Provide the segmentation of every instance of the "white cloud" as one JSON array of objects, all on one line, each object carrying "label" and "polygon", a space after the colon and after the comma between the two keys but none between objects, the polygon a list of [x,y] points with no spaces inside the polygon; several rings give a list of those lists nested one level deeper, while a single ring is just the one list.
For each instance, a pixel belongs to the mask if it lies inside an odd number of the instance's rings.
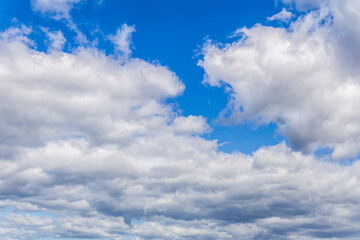
[{"label": "white cloud", "polygon": [[[124,238],[151,239],[333,239],[356,239],[359,235],[359,182],[360,164],[356,162],[349,166],[319,160],[312,156],[290,150],[285,143],[260,149],[250,156],[239,153],[228,154],[218,151],[216,142],[198,136],[210,130],[205,118],[200,116],[181,116],[165,101],[182,93],[184,86],[177,76],[166,67],[130,57],[121,61],[108,56],[93,48],[80,48],[70,54],[61,51],[39,52],[29,47],[31,41],[23,30],[11,29],[0,36],[0,114],[1,147],[0,168],[0,238],[13,239],[72,238],[120,239]],[[215,85],[221,82],[213,76],[227,76],[235,92],[245,86],[255,98],[263,98],[268,89],[262,87],[264,73],[279,78],[278,86],[272,82],[274,78],[266,78],[270,87],[278,91],[264,100],[277,104],[287,111],[301,105],[295,102],[304,94],[291,88],[303,89],[317,92],[313,81],[300,82],[300,76],[288,86],[286,75],[298,73],[312,75],[315,68],[318,75],[332,76],[334,87],[357,83],[349,80],[345,85],[337,78],[345,72],[328,54],[338,56],[337,51],[328,52],[322,38],[327,32],[307,24],[316,14],[294,25],[294,32],[260,26],[244,30],[249,38],[222,49],[209,44],[203,64],[212,63],[216,68],[207,67],[208,82]],[[238,77],[225,67],[237,73],[241,72],[258,83],[256,89],[249,81],[235,89]],[[268,110],[255,100],[249,102],[247,117],[258,116],[252,112]],[[334,104],[354,97],[349,95],[326,104],[317,110],[322,114]],[[257,66],[259,47],[269,59]],[[316,83],[332,93],[326,79],[320,78]],[[284,53],[278,58],[269,57],[271,48],[277,55],[281,49]],[[245,51],[248,57],[246,62],[237,55]],[[283,72],[284,77],[259,66]],[[318,65],[312,65],[320,57],[325,60]],[[267,111],[279,114],[275,107]],[[271,35],[273,42],[264,41]],[[313,32],[310,37],[305,27]],[[356,76],[353,70],[347,76]],[[296,55],[290,56],[290,48]],[[286,69],[278,66],[285,63]],[[283,94],[284,89],[290,93]]]},{"label": "white cloud", "polygon": [[268,20],[272,21],[279,20],[277,21],[287,22],[291,20],[294,16],[294,14],[288,11],[284,8],[283,7],[282,11],[272,16],[267,18]]},{"label": "white cloud", "polygon": [[[201,138],[159,134],[156,138],[150,137],[139,138],[126,147],[113,145],[97,147],[93,147],[84,140],[76,140],[50,143],[43,147],[28,150],[11,161],[2,161],[2,169],[8,169],[6,174],[1,174],[0,194],[5,198],[12,198],[13,201],[2,202],[2,206],[26,210],[27,204],[29,208],[26,216],[16,216],[17,212],[3,215],[6,231],[1,236],[53,237],[120,238],[125,234],[142,238],[171,239],[195,238],[200,239],[232,239],[236,238],[259,239],[324,239],[336,236],[342,239],[349,239],[360,234],[358,230],[359,205],[357,203],[360,193],[356,187],[359,183],[358,175],[360,168],[358,162],[352,166],[340,166],[336,164],[323,162],[291,151],[284,143],[277,146],[259,149],[252,157],[239,154],[226,154],[216,152],[216,145]],[[34,205],[51,216],[33,216]],[[39,181],[38,175],[32,169],[40,168],[48,177]],[[23,172],[33,172],[25,178],[19,177]],[[12,228],[19,231],[11,233]]]},{"label": "white cloud", "polygon": [[32,5],[34,10],[39,12],[43,14],[48,14],[58,20],[63,18],[66,19],[70,19],[70,13],[75,4],[79,3],[84,0],[32,0]]},{"label": "white cloud", "polygon": [[187,117],[177,117],[173,122],[174,132],[180,134],[202,134],[210,131],[210,126],[207,125],[206,120],[206,119],[200,116],[191,116],[191,115]]},{"label": "white cloud", "polygon": [[62,32],[60,31],[56,31],[50,32],[52,31],[46,31],[47,36],[49,40],[49,44],[48,49],[51,51],[59,51],[63,50],[64,46],[66,42],[66,40]]},{"label": "white cloud", "polygon": [[31,2],[34,11],[39,12],[45,16],[49,16],[56,20],[65,20],[66,24],[68,28],[76,33],[76,42],[81,45],[85,45],[89,43],[87,38],[85,34],[80,30],[73,20],[70,13],[74,6],[75,5],[82,2],[87,0],[32,0]]},{"label": "white cloud", "polygon": [[288,138],[294,149],[310,152],[322,147],[334,148],[333,158],[338,159],[353,157],[357,155],[360,149],[360,116],[358,112],[360,105],[360,82],[358,54],[360,50],[359,39],[359,30],[350,26],[347,22],[360,23],[359,15],[360,5],[351,1],[333,1],[323,5],[321,9],[312,11],[296,20],[289,29],[269,27],[257,25],[249,29],[245,28],[239,30],[245,37],[231,44],[221,46],[210,43],[204,46],[204,59],[198,63],[204,68],[206,75],[205,82],[216,87],[226,82],[231,88],[233,100],[229,104],[228,109],[223,112],[223,118],[231,122],[252,121],[260,124],[277,123],[280,133]]},{"label": "white cloud", "polygon": [[28,36],[32,31],[31,27],[28,27],[24,25],[19,26],[21,27],[11,27],[0,33],[0,41],[4,43],[7,43],[15,41],[25,43],[29,45],[34,45],[33,41],[31,41],[28,37]]},{"label": "white cloud", "polygon": [[183,91],[184,87],[175,74],[164,67],[151,64],[139,59],[132,59],[124,63],[107,57],[95,49],[78,49],[74,55],[56,51],[48,54],[31,50],[21,41],[3,42],[0,46],[1,74],[0,79],[2,83],[1,94],[1,102],[10,104],[1,104],[0,111],[5,114],[0,121],[3,137],[0,143],[7,150],[21,146],[35,146],[53,139],[63,139],[76,137],[89,138],[94,144],[108,142],[127,142],[130,137],[160,131],[173,119],[173,113],[170,106],[163,105],[162,101],[169,97],[175,97]]},{"label": "white cloud", "polygon": [[132,52],[130,48],[131,43],[132,39],[131,37],[133,32],[135,32],[135,28],[133,26],[129,26],[126,24],[122,24],[121,28],[117,29],[116,33],[117,34],[108,36],[108,38],[114,45],[116,51],[121,53],[126,58],[130,57],[130,56]]}]

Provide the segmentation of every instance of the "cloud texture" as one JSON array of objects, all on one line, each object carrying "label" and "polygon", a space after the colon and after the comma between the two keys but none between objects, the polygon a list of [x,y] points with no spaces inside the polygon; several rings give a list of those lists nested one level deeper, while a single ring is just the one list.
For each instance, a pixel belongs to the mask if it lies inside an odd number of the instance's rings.
[{"label": "cloud texture", "polygon": [[[94,47],[80,47],[68,54],[61,50],[65,40],[60,32],[52,32],[53,45],[47,53],[35,50],[29,36],[31,28],[24,26],[19,28],[11,28],[0,34],[0,128],[1,132],[0,179],[0,238],[9,239],[71,238],[80,239],[315,239],[358,239],[360,235],[360,206],[358,202],[360,195],[360,164],[356,162],[348,166],[320,160],[313,156],[292,150],[284,143],[259,149],[250,156],[239,153],[226,154],[218,150],[217,142],[201,136],[212,130],[203,116],[181,116],[176,108],[166,101],[184,92],[184,83],[167,67],[128,56],[124,59],[106,55]],[[347,141],[359,142],[356,108],[358,103],[358,73],[345,63],[341,54],[352,56],[355,64],[357,55],[340,49],[345,38],[334,38],[329,42],[324,40],[335,28],[340,30],[341,22],[335,16],[352,17],[344,10],[324,4],[324,8],[309,13],[292,24],[291,30],[261,26],[241,30],[245,38],[224,47],[208,43],[204,49],[204,58],[200,63],[207,73],[206,82],[212,85],[227,84],[232,90],[233,100],[230,104],[231,121],[255,121],[261,124],[276,122],[281,132],[290,139],[293,148],[311,151],[321,145],[335,148],[334,157],[350,156],[358,151],[357,145],[347,145]],[[116,35],[122,41],[114,47],[129,50],[131,31],[124,25]],[[357,40],[348,40],[353,44],[357,44]]]},{"label": "cloud texture", "polygon": [[277,27],[258,25],[251,28],[243,28],[238,30],[239,40],[224,46],[209,43],[204,46],[204,59],[198,63],[204,68],[206,75],[205,82],[216,87],[224,83],[231,88],[233,98],[228,107],[223,113],[222,118],[230,122],[238,122],[249,121],[258,124],[277,123],[279,132],[289,139],[293,149],[309,153],[321,148],[330,148],[334,150],[332,156],[336,159],[344,159],[356,156],[360,149],[360,116],[358,110],[360,106],[360,85],[359,64],[359,30],[351,27],[348,23],[360,23],[359,12],[360,8],[359,4],[352,1],[324,1],[321,8],[310,12],[294,21],[288,29]]}]

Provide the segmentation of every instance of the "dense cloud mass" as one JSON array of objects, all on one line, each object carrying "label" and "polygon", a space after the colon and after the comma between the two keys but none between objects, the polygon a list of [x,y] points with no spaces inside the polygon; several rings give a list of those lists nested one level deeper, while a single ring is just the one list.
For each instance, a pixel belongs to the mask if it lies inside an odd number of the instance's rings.
[{"label": "dense cloud mass", "polygon": [[[125,147],[112,145],[92,148],[85,140],[61,141],[50,143],[43,147],[28,150],[16,159],[1,162],[1,205],[17,210],[3,217],[6,225],[2,227],[3,236],[13,236],[20,239],[27,239],[35,236],[84,237],[88,238],[97,237],[119,239],[125,234],[137,236],[142,239],[235,239],[239,238],[254,239],[331,239],[335,236],[347,239],[353,239],[360,234],[358,230],[359,208],[357,201],[360,196],[358,188],[360,166],[345,167],[323,162],[290,151],[284,144],[259,150],[251,157],[238,154],[229,155],[215,152],[215,143],[196,138],[170,135],[155,138],[142,137]],[[46,212],[48,215],[33,216],[31,212]]]},{"label": "dense cloud mass", "polygon": [[[233,98],[228,107],[221,116],[225,121],[232,122],[250,121],[259,124],[277,123],[280,133],[289,139],[293,149],[308,153],[320,148],[329,148],[334,150],[332,155],[334,159],[344,159],[356,156],[360,149],[360,116],[358,110],[360,106],[360,75],[359,70],[360,31],[356,27],[360,21],[360,5],[355,1],[323,1],[322,7],[301,16],[286,29],[281,27],[274,27],[259,25],[249,28],[244,28],[237,30],[241,36],[240,40],[224,46],[208,43],[204,48],[204,57],[200,64],[206,72],[205,82],[214,86],[218,86],[224,83],[228,84],[232,91]],[[306,1],[294,1],[298,4]]]},{"label": "dense cloud mass", "polygon": [[[294,151],[283,142],[275,146],[262,147],[250,155],[235,152],[230,154],[219,151],[217,141],[205,139],[202,135],[212,130],[203,116],[183,116],[167,100],[181,94],[186,86],[168,67],[131,57],[130,36],[135,28],[124,25],[111,38],[118,53],[110,57],[94,47],[80,47],[69,53],[61,51],[66,40],[61,32],[46,32],[50,42],[48,52],[37,51],[30,37],[31,27],[10,28],[0,34],[0,151],[0,238],[9,239],[275,239],[358,239],[360,235],[360,177],[360,163],[356,162],[347,166],[317,158],[313,155]],[[357,55],[343,44],[344,36],[325,41],[333,31],[339,31],[343,23],[335,17],[357,18],[331,2],[320,10],[311,11],[291,24],[291,30],[258,25],[249,29],[242,29],[244,38],[224,48],[210,43],[204,47],[204,58],[200,63],[207,73],[206,82],[212,85],[228,84],[233,92],[233,100],[229,105],[230,121],[255,121],[261,124],[276,122],[281,132],[289,139],[295,149],[312,151],[318,147],[335,147],[334,158],[347,157],[357,153],[360,140],[357,109],[359,102],[359,80],[357,70],[349,66],[356,63]],[[359,43],[354,39],[348,41],[355,46]],[[350,34],[353,29],[345,29],[344,33]],[[67,3],[77,1],[57,1]]]}]

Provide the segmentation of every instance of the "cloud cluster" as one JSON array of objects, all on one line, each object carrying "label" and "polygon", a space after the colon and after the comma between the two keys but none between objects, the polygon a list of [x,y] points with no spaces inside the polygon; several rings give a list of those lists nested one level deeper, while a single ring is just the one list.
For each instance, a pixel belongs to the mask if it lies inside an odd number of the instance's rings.
[{"label": "cloud cluster", "polygon": [[213,86],[227,84],[232,92],[232,100],[222,116],[227,122],[238,122],[249,121],[258,124],[276,123],[281,134],[288,138],[293,149],[308,153],[320,148],[330,148],[334,150],[332,155],[334,159],[342,159],[356,156],[360,149],[360,116],[358,110],[360,106],[360,77],[359,70],[359,30],[353,26],[360,22],[359,13],[360,5],[352,1],[332,1],[325,1],[320,9],[314,10],[300,17],[290,25],[289,29],[257,25],[251,28],[243,28],[238,30],[241,38],[231,44],[220,46],[216,44],[209,43],[204,46],[204,59],[198,63],[206,72],[205,82]]},{"label": "cloud cluster", "polygon": [[[92,47],[80,47],[69,54],[61,51],[65,40],[60,32],[47,31],[51,45],[48,53],[36,51],[29,36],[31,28],[23,26],[0,33],[0,148],[0,238],[11,239],[73,238],[78,239],[332,239],[358,239],[360,235],[360,206],[358,202],[360,195],[360,163],[347,166],[319,160],[313,156],[293,151],[284,143],[259,149],[250,156],[239,153],[228,154],[219,151],[216,140],[208,140],[200,135],[212,131],[203,116],[181,116],[175,107],[165,101],[181,94],[185,87],[179,78],[166,67],[136,58],[109,56]],[[292,31],[261,26],[242,30],[247,36],[240,41],[222,48],[208,43],[202,64],[207,73],[207,83],[214,85],[228,83],[234,93],[233,118],[259,121],[261,123],[276,121],[291,140],[289,133],[299,134],[293,123],[300,115],[305,122],[300,127],[310,140],[316,136],[317,128],[324,127],[329,140],[320,143],[332,143],[336,148],[343,138],[355,139],[355,133],[345,132],[331,140],[332,132],[323,125],[325,117],[336,122],[325,122],[337,130],[337,121],[355,120],[353,101],[357,92],[356,71],[339,64],[343,59],[335,46],[341,46],[342,37],[328,43],[323,39],[336,25],[329,22],[314,24],[314,20],[325,19],[321,12],[312,12],[296,21],[292,26]],[[129,34],[135,30],[124,25],[117,33],[114,42],[119,50],[130,48]],[[341,111],[340,104],[349,107]],[[311,121],[313,132],[308,129]]]},{"label": "cloud cluster", "polygon": [[6,214],[2,214],[2,222],[6,223],[0,232],[0,236],[11,236],[18,239],[41,238],[41,237],[122,239],[126,235],[146,239],[238,239],[331,239],[335,237],[345,239],[354,239],[359,236],[359,206],[357,202],[360,196],[360,192],[358,188],[360,167],[359,163],[346,167],[324,162],[293,152],[283,143],[277,146],[259,149],[252,157],[239,154],[227,154],[216,152],[216,144],[199,138],[171,135],[162,135],[155,138],[149,137],[139,138],[126,147],[113,145],[94,147],[84,140],[60,141],[49,143],[44,147],[29,149],[15,159],[1,161],[1,178],[0,191],[2,198],[0,205],[13,210]]},{"label": "cloud cluster", "polygon": [[0,80],[2,84],[0,110],[3,114],[0,123],[3,136],[0,143],[3,149],[10,149],[18,147],[37,146],[52,139],[81,138],[87,138],[93,143],[128,142],[128,138],[133,136],[148,135],[152,132],[166,131],[167,123],[173,120],[173,111],[170,106],[165,106],[163,102],[166,98],[176,96],[183,91],[184,87],[175,74],[162,66],[148,63],[139,59],[132,59],[124,63],[107,57],[95,49],[88,49],[82,48],[71,54],[55,51],[48,54],[31,50],[23,43],[14,37],[15,41],[4,41],[0,43],[0,64],[1,73]]}]

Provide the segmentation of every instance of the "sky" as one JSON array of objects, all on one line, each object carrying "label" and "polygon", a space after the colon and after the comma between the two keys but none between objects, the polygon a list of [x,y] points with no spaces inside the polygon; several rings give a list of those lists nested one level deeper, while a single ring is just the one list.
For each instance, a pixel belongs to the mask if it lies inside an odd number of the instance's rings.
[{"label": "sky", "polygon": [[360,239],[360,165],[359,161],[360,149],[360,2],[349,0],[222,0],[171,1],[161,0],[15,0],[0,2],[0,239],[246,239]]}]

